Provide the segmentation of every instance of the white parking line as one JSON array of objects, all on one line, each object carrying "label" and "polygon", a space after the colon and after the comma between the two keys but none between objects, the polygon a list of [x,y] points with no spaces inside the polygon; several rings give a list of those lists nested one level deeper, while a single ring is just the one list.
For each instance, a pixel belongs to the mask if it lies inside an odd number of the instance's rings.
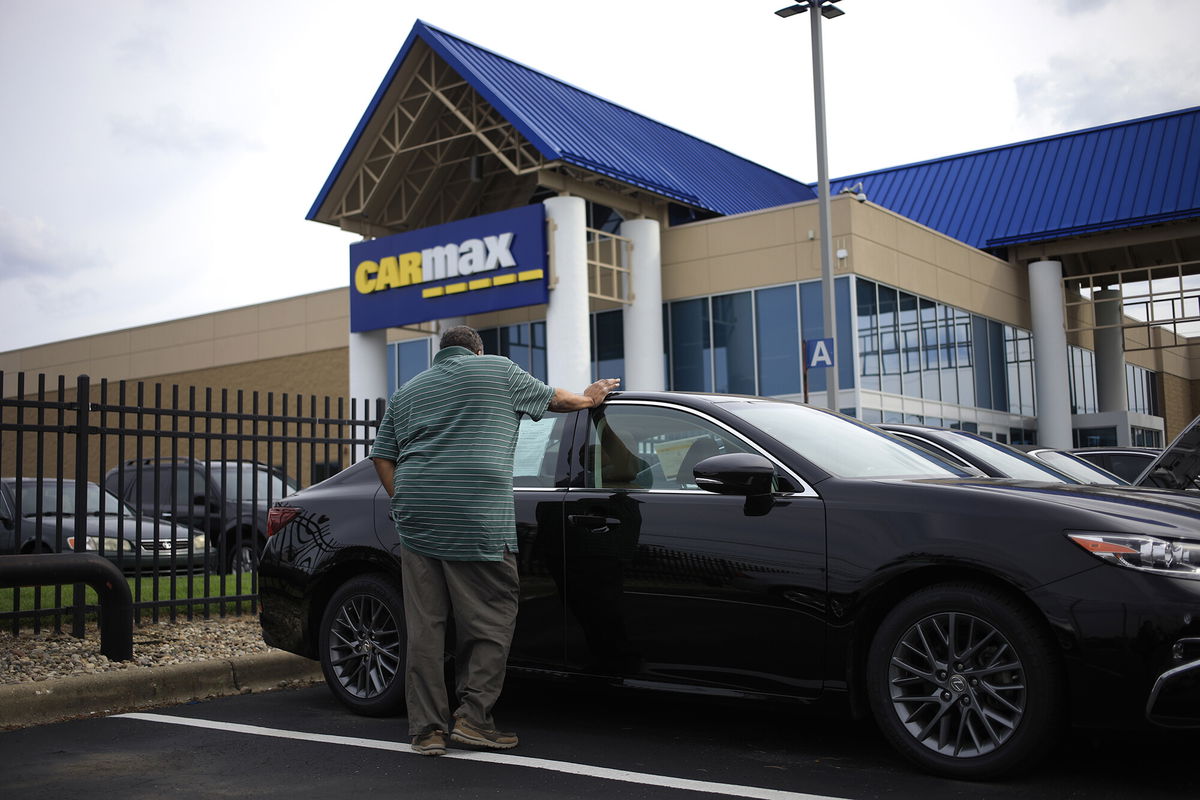
[{"label": "white parking line", "polygon": [[[505,753],[465,751],[451,751],[441,757],[539,769],[615,781],[764,800],[844,800],[840,798],[756,787],[711,782],[513,755]],[[407,743],[303,732],[240,724],[145,713],[114,714],[113,718],[124,718],[247,734],[383,750],[417,755]]]}]

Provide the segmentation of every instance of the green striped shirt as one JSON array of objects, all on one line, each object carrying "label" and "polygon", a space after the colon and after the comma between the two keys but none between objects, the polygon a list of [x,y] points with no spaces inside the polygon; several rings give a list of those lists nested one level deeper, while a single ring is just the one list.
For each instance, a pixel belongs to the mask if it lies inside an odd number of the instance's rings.
[{"label": "green striped shirt", "polygon": [[548,408],[554,389],[528,374],[504,356],[476,355],[464,347],[448,347],[438,352],[431,367],[410,380],[392,395],[369,456],[397,462],[391,507],[397,531],[405,547],[426,556],[455,561],[502,561],[505,550],[518,551],[514,515],[512,472],[520,415],[539,420]]}]

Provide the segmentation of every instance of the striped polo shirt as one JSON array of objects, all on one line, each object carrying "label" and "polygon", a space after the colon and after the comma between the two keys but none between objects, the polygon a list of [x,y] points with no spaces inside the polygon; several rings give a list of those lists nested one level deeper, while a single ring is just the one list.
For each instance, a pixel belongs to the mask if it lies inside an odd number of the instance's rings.
[{"label": "striped polo shirt", "polygon": [[539,420],[548,408],[555,389],[533,377],[504,356],[476,355],[466,348],[454,346],[439,350],[430,368],[411,379],[392,395],[369,456],[397,462],[391,508],[397,531],[405,547],[426,556],[453,561],[500,561],[506,549],[517,552],[513,496],[512,470],[520,415]]}]

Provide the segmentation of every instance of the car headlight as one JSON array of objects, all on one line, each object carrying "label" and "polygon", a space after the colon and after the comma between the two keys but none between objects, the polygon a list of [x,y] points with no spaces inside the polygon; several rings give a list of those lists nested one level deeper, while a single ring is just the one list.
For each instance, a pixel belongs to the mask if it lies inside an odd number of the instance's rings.
[{"label": "car headlight", "polygon": [[1200,544],[1166,539],[1147,535],[1100,533],[1070,533],[1067,537],[1084,549],[1103,560],[1122,566],[1163,575],[1200,580]]},{"label": "car headlight", "polygon": [[[135,548],[129,540],[112,536],[105,536],[103,542],[104,554],[115,554],[119,552],[133,552]],[[84,536],[84,550],[89,551],[99,551],[101,547],[101,538],[96,536]],[[75,536],[67,537],[68,550],[74,550],[75,544]]]},{"label": "car headlight", "polygon": [[203,551],[207,546],[205,534],[197,534],[192,537],[192,545],[193,551]]}]

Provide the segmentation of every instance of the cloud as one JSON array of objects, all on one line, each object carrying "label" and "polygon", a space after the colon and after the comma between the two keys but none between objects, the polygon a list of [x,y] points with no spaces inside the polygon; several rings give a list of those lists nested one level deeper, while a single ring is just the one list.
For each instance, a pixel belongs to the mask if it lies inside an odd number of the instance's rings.
[{"label": "cloud", "polygon": [[1052,5],[1056,7],[1065,15],[1070,16],[1089,13],[1098,11],[1112,4],[1115,0],[1053,0]]},{"label": "cloud", "polygon": [[262,144],[232,127],[222,127],[187,117],[177,106],[158,106],[150,117],[118,116],[110,118],[110,130],[119,143],[129,152],[140,152],[147,149],[168,153],[192,155],[223,154],[262,150]]},{"label": "cloud", "polygon": [[0,281],[23,277],[51,274],[65,271],[61,250],[54,247],[55,236],[44,220],[34,217],[17,217],[6,209],[0,207]]},{"label": "cloud", "polygon": [[135,69],[145,67],[162,67],[168,63],[168,49],[166,43],[167,36],[162,28],[142,27],[115,45],[115,57],[118,64]]},{"label": "cloud", "polygon": [[1046,70],[1020,74],[1014,79],[1018,101],[1018,114],[1029,120],[1040,120],[1062,130],[1070,130],[1184,108],[1197,104],[1200,81],[1200,62],[1193,59],[1192,63],[1120,60],[1100,63],[1084,58],[1059,56],[1050,59]]}]

